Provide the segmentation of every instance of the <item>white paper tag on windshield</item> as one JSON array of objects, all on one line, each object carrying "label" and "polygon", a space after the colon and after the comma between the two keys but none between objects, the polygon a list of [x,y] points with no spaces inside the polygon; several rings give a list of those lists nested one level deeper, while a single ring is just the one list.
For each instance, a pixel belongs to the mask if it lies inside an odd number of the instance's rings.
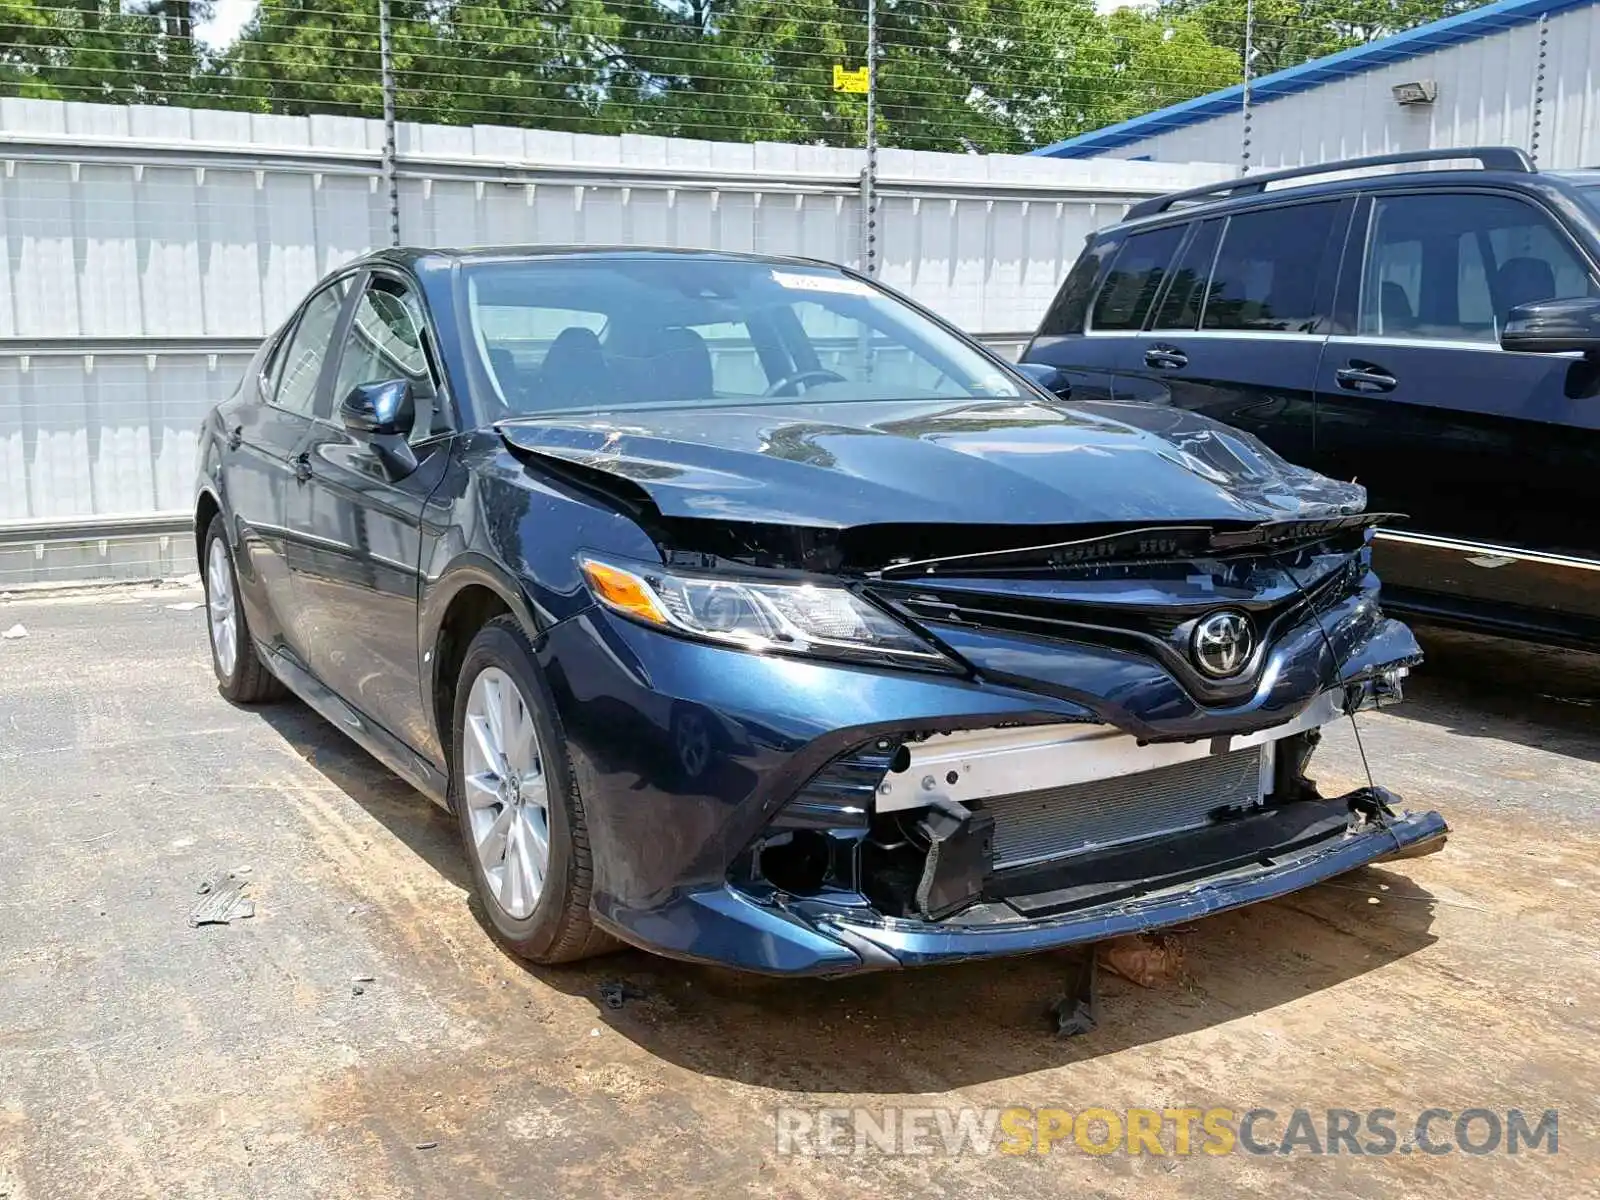
[{"label": "white paper tag on windshield", "polygon": [[871,297],[876,294],[869,285],[846,276],[827,274],[804,274],[774,270],[772,274],[773,281],[781,287],[795,290]]}]

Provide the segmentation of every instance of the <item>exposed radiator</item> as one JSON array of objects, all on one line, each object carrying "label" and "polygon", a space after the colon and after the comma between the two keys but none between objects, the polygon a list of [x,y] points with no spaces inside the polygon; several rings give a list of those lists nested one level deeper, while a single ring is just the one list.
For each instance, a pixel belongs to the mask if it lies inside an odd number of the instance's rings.
[{"label": "exposed radiator", "polygon": [[994,815],[994,866],[998,869],[1056,859],[1116,844],[1206,825],[1210,813],[1221,807],[1257,804],[1262,800],[1260,746],[1115,778],[1038,791],[991,798],[982,802],[982,808]]}]

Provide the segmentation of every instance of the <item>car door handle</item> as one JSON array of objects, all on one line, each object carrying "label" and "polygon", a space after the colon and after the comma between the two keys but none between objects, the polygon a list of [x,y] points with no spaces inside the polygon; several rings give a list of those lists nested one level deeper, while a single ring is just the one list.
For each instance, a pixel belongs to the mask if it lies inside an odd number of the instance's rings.
[{"label": "car door handle", "polygon": [[309,481],[312,476],[312,470],[309,452],[304,452],[291,459],[294,470],[296,481],[303,483]]},{"label": "car door handle", "polygon": [[228,432],[226,443],[228,450],[233,451],[237,451],[242,444],[242,434],[243,430],[242,425],[237,425]]},{"label": "car door handle", "polygon": [[1397,379],[1382,368],[1372,363],[1352,360],[1348,366],[1337,370],[1335,374],[1338,385],[1345,390],[1360,392],[1390,392],[1397,386]]},{"label": "car door handle", "polygon": [[1188,365],[1187,355],[1177,348],[1167,345],[1153,345],[1144,352],[1144,361],[1149,368],[1160,370],[1171,370],[1182,369]]}]

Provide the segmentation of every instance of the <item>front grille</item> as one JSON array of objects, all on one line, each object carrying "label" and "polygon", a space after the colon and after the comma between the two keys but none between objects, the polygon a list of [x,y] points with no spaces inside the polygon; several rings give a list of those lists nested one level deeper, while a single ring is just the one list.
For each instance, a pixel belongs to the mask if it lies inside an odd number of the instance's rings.
[{"label": "front grille", "polygon": [[1203,826],[1217,809],[1256,804],[1262,801],[1259,746],[1126,776],[982,801],[982,808],[994,815],[994,868],[1001,869],[1063,858],[1103,847]]},{"label": "front grille", "polygon": [[985,594],[953,589],[938,590],[923,588],[908,594],[884,594],[884,598],[896,602],[917,619],[933,622],[947,622],[1058,639],[1081,635],[1091,626],[1164,639],[1169,639],[1180,624],[1196,615],[1180,610],[1142,610],[1112,605],[1090,605],[992,593]]},{"label": "front grille", "polygon": [[1105,642],[1135,646],[1147,638],[1181,651],[1184,633],[1192,621],[1219,607],[1240,607],[1250,612],[1259,636],[1270,637],[1275,630],[1304,618],[1308,599],[1313,610],[1320,615],[1357,590],[1366,569],[1361,560],[1354,558],[1302,592],[1293,591],[1268,604],[1221,600],[1178,607],[1153,608],[1088,601],[1077,597],[1059,599],[923,585],[878,586],[873,594],[918,620],[1057,640]]}]

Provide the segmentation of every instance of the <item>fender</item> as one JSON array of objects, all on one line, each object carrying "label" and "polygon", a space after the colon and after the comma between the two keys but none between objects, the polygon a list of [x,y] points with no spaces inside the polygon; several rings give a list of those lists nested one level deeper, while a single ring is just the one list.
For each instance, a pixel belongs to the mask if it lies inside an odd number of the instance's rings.
[{"label": "fender", "polygon": [[470,552],[452,561],[444,573],[436,579],[421,578],[418,612],[418,672],[424,709],[428,716],[433,745],[425,748],[442,765],[446,758],[447,731],[440,728],[433,698],[436,694],[438,653],[443,625],[452,603],[464,589],[475,586],[487,588],[500,598],[519,622],[536,638],[552,623],[551,617],[532,599],[524,585],[503,566],[481,553]]}]

